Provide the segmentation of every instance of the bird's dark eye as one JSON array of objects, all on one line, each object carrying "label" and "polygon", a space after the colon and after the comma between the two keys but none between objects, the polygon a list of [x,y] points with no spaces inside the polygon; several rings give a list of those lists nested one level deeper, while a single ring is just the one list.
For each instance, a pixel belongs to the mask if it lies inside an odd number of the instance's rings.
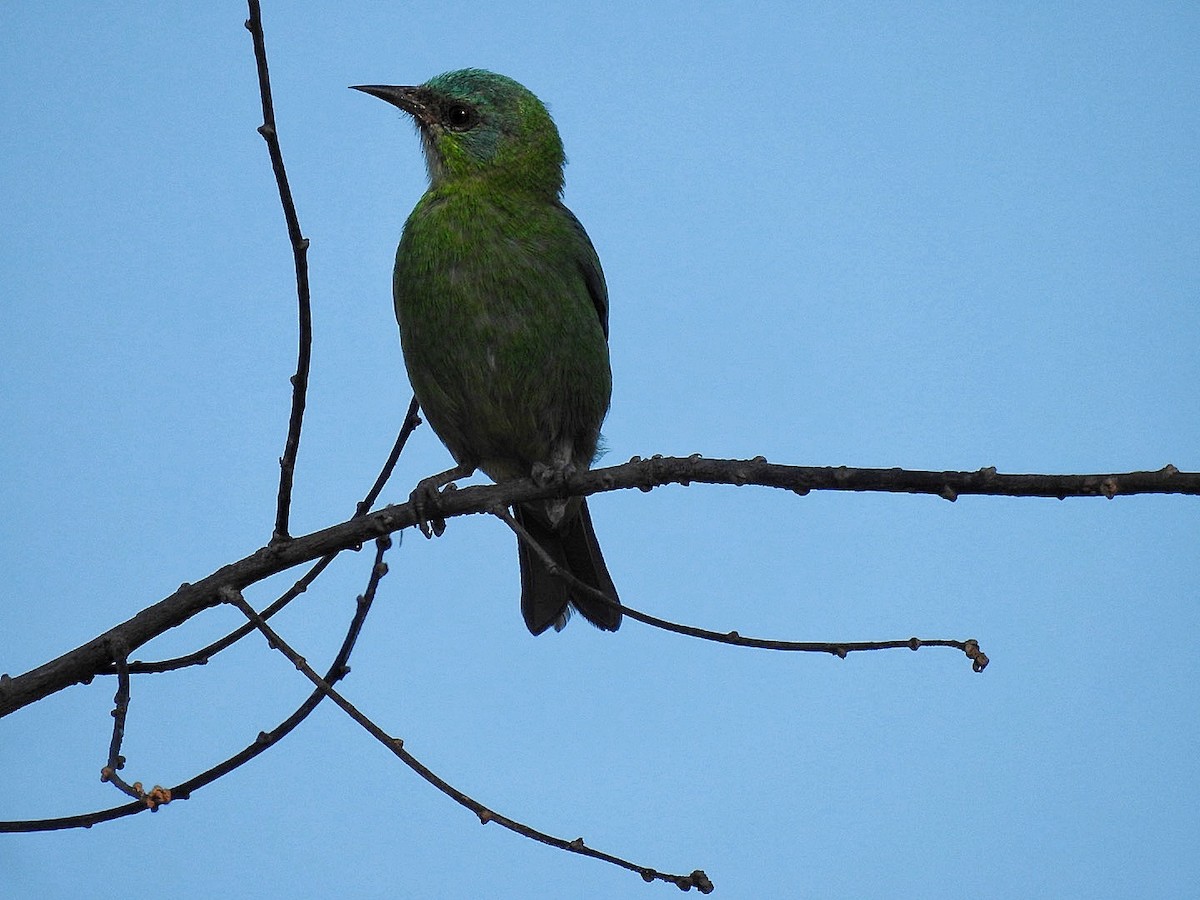
[{"label": "bird's dark eye", "polygon": [[446,110],[444,119],[447,125],[454,130],[463,131],[467,130],[475,125],[477,121],[477,114],[473,108],[464,104],[456,103],[449,106]]}]

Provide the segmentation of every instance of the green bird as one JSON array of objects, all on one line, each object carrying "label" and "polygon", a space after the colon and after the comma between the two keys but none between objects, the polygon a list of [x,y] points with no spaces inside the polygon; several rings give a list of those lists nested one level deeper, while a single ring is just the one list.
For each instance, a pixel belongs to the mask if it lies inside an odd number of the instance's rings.
[{"label": "green bird", "polygon": [[[418,86],[361,85],[354,88],[384,100],[413,116],[421,137],[430,185],[406,221],[396,255],[393,284],[395,310],[408,377],[426,418],[458,465],[420,482],[412,497],[423,519],[426,504],[435,505],[438,488],[480,469],[495,481],[529,477],[544,485],[592,465],[611,395],[607,289],[598,257],[582,225],[562,202],[564,154],[561,138],[545,106],[534,94],[510,78],[477,68],[444,73]],[[619,599],[596,539],[586,502],[577,497],[516,505],[513,515],[557,565],[615,601]],[[621,609],[567,586],[526,543],[518,541],[522,613],[531,634],[564,627],[574,608],[599,629],[617,631],[622,619]]]}]

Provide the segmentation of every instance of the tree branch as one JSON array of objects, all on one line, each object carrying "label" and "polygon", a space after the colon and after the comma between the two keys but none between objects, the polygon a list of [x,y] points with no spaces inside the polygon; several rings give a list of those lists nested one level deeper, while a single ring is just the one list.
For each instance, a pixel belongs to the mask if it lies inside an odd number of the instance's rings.
[{"label": "tree branch", "polygon": [[310,243],[302,234],[284,164],[275,121],[259,0],[248,0],[249,16],[244,25],[252,35],[264,123],[257,129],[267,145],[286,222],[293,253],[297,287],[299,328],[297,370],[290,380],[293,388],[291,411],[283,456],[279,459],[281,470],[277,502],[277,512],[272,543],[289,539],[289,518],[294,472],[299,446],[311,360],[312,324],[307,254]]},{"label": "tree branch", "polygon": [[[952,500],[967,494],[1020,497],[1112,497],[1137,494],[1171,494],[1200,495],[1200,473],[1185,473],[1169,465],[1157,471],[1083,475],[999,474],[992,467],[973,472],[948,472],[792,466],[768,463],[763,457],[746,460],[693,457],[635,458],[626,464],[580,473],[562,483],[539,486],[529,480],[443,491],[438,498],[438,514],[447,519],[461,515],[490,513],[494,507],[535,500],[635,488],[646,491],[662,485],[701,483],[775,487],[803,495],[815,490],[899,492],[939,496]],[[388,507],[293,540],[264,547],[241,560],[225,566],[194,584],[188,584],[116,627],[56,659],[15,678],[0,674],[0,717],[76,683],[85,683],[114,664],[112,645],[134,649],[219,602],[222,587],[242,588],[290,568],[418,523],[410,503]]]}]

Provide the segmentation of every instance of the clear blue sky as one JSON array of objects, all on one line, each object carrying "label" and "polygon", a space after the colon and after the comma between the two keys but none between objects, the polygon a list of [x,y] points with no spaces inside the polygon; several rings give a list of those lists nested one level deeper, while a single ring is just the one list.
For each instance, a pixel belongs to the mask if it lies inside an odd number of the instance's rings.
[{"label": "clear blue sky", "polygon": [[[316,337],[309,413],[297,472],[294,530],[306,533],[344,518],[375,475],[409,399],[391,311],[389,267],[401,225],[425,181],[415,133],[396,111],[346,85],[414,82],[469,64],[518,78],[548,102],[568,147],[567,200],[591,233],[610,283],[614,399],[605,429],[612,462],[654,453],[753,456],[800,464],[1071,472],[1200,466],[1200,10],[1194,4],[780,4],[776,5],[437,3],[264,4],[279,128],[310,255]],[[597,496],[592,515],[623,599],[655,614],[716,629],[807,641],[976,636],[994,661],[982,676],[953,650],[832,657],[773,654],[702,644],[628,624],[614,637],[580,624],[533,640],[520,621],[514,539],[497,521],[456,519],[438,542],[406,533],[355,656],[344,691],[438,773],[498,811],[665,871],[707,870],[722,897],[1176,897],[1200,880],[1200,687],[1193,644],[1200,627],[1200,502],[1182,496],[1068,501],[782,494],[753,488],[675,488]],[[83,642],[268,539],[295,352],[292,262],[265,150],[244,5],[4,4],[0,9],[0,269],[6,324],[0,331],[0,671],[20,673]],[[427,787],[330,706],[259,760],[165,811],[71,832],[0,838],[0,893],[7,897],[672,897],[676,890],[485,827]],[[135,681],[126,750],[129,778],[172,785],[208,767],[287,715],[309,686],[257,637],[196,670]],[[97,778],[107,748],[113,683],[101,679],[0,720],[0,819],[66,815],[120,802]],[[370,565],[361,554],[343,560],[277,624],[315,664],[331,655]],[[228,609],[211,611],[137,655],[153,659],[196,646],[238,623]],[[450,464],[435,436],[420,430],[387,498]],[[249,595],[264,606],[288,580]]]}]

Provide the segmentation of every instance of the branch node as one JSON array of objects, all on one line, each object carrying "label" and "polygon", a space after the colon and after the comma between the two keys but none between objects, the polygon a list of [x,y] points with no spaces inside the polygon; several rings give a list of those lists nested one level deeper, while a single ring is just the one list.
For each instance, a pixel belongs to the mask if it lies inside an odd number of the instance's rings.
[{"label": "branch node", "polygon": [[480,809],[477,814],[481,824],[485,825],[492,821],[494,817],[494,813],[490,810],[486,809]]},{"label": "branch node", "polygon": [[919,650],[922,645],[921,640],[915,636],[909,639],[908,645],[911,650],[915,651]]},{"label": "branch node", "polygon": [[240,590],[231,586],[227,585],[222,587],[218,591],[218,597],[221,602],[233,605],[239,605],[245,601]]},{"label": "branch node", "polygon": [[958,492],[948,485],[943,485],[943,486],[939,493],[939,496],[951,502],[955,502],[958,497]]},{"label": "branch node", "polygon": [[264,123],[255,130],[265,139],[270,140],[271,138],[276,137],[276,132],[274,128],[268,124]]},{"label": "branch node", "polygon": [[[171,802],[173,798],[170,790],[159,785],[155,785],[150,792],[142,797],[142,801],[151,812],[156,812],[158,808]],[[134,786],[140,791],[141,787],[140,783]]]},{"label": "branch node", "polygon": [[989,660],[987,656],[982,651],[976,639],[968,639],[964,644],[964,653],[972,662],[973,671],[978,673],[983,671],[987,667]]},{"label": "branch node", "polygon": [[701,893],[708,894],[713,892],[714,886],[711,881],[703,870],[694,870],[688,877],[691,883],[691,886],[695,886]]}]

